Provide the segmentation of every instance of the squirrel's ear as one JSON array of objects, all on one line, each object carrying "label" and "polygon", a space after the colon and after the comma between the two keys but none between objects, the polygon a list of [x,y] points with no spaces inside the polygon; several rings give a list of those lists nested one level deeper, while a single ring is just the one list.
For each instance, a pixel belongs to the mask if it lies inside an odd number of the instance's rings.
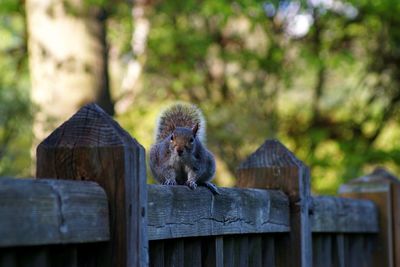
[{"label": "squirrel's ear", "polygon": [[196,136],[197,132],[199,128],[199,123],[196,123],[192,128],[193,135]]}]

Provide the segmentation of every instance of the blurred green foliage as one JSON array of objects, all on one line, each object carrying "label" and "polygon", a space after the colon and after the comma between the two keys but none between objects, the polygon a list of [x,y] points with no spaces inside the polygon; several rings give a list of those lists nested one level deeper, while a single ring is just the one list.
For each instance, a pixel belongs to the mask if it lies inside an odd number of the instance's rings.
[{"label": "blurred green foliage", "polygon": [[[396,172],[400,172],[400,130],[399,126],[400,82],[400,6],[397,0],[363,1],[280,1],[171,0],[167,1],[148,1],[150,27],[142,74],[136,90],[135,100],[128,112],[118,115],[117,119],[146,149],[150,148],[157,114],[163,106],[176,100],[193,102],[202,108],[208,121],[208,145],[218,158],[217,182],[223,185],[233,185],[236,166],[267,138],[278,138],[312,169],[313,191],[321,193],[335,193],[339,184],[369,171],[376,165],[384,165]],[[5,158],[25,158],[29,153],[29,132],[21,128],[30,126],[30,117],[26,111],[31,109],[27,97],[26,40],[23,9],[13,0],[6,0],[0,4],[1,15],[0,36],[5,42],[0,45],[0,84],[0,109],[16,115],[11,118],[25,121],[17,124],[18,134],[13,135],[15,146],[8,146],[6,156],[0,159],[0,174],[18,175],[25,172],[26,159],[15,162],[12,171],[6,168],[11,165]],[[112,57],[110,61],[113,95],[118,95],[123,70],[126,65],[126,57],[131,57],[130,41],[133,28],[130,3],[120,1],[116,2],[89,0],[88,4],[101,4],[108,12],[108,41]],[[1,132],[9,129],[2,116],[0,122]],[[17,56],[7,52],[11,48],[18,48]],[[12,95],[12,101],[6,99],[6,93]]]},{"label": "blurred green foliage", "polygon": [[31,126],[32,116],[28,90],[29,86],[27,62],[26,32],[24,16],[24,10],[18,1],[10,0],[1,1],[0,8],[0,95],[0,175],[25,176],[29,176],[31,165],[30,150],[32,134]]},{"label": "blurred green foliage", "polygon": [[[185,100],[198,104],[204,111],[208,120],[208,144],[219,159],[219,171],[216,179],[222,184],[230,184],[236,168],[242,159],[255,150],[266,138],[279,138],[303,161],[312,168],[314,192],[335,193],[339,184],[371,170],[374,165],[384,165],[399,172],[400,133],[398,116],[400,95],[396,60],[400,54],[399,23],[394,15],[398,6],[390,1],[361,2],[357,1],[348,2],[335,1],[344,5],[327,6],[331,1],[308,1],[299,5],[296,14],[311,17],[312,23],[304,36],[290,36],[288,27],[296,27],[290,23],[296,18],[288,12],[293,1],[211,1],[163,1],[154,5],[150,16],[151,26],[142,89],[130,113],[121,118],[121,122],[148,148],[152,140],[147,134],[153,130],[154,117],[166,101]],[[274,13],[267,14],[266,4],[274,8]]]}]

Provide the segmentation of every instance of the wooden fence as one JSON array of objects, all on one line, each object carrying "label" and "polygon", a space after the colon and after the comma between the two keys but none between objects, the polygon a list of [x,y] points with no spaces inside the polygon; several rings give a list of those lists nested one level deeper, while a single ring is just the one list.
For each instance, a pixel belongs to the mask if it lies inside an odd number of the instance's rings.
[{"label": "wooden fence", "polygon": [[277,140],[268,140],[238,167],[237,188],[220,188],[221,195],[213,195],[208,189],[200,187],[193,191],[183,186],[147,185],[145,154],[143,147],[97,106],[93,104],[84,107],[56,130],[37,147],[37,179],[22,179],[0,178],[0,266],[149,266],[347,266],[400,266],[400,216],[400,181],[382,168],[342,186],[339,192],[340,197],[324,196],[315,197],[310,194],[310,170]]}]

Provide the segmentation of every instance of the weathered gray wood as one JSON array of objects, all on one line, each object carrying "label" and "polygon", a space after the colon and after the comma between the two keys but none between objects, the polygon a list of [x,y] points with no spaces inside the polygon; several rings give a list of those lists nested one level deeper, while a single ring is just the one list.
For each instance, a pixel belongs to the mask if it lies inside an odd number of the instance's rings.
[{"label": "weathered gray wood", "polygon": [[348,235],[343,235],[343,245],[344,257],[343,255],[344,261],[344,266],[349,267],[350,267],[350,262],[352,255],[350,254],[349,245],[349,239]]},{"label": "weathered gray wood", "polygon": [[249,266],[254,267],[261,267],[262,265],[262,236],[260,235],[251,235],[248,240],[249,248]]},{"label": "weathered gray wood", "polygon": [[202,254],[203,266],[208,266],[223,267],[224,252],[223,247],[223,237],[217,236],[216,237],[212,236],[213,237],[205,238],[203,239],[202,250]]},{"label": "weathered gray wood", "polygon": [[214,195],[206,188],[200,187],[193,191],[184,186],[176,186],[148,185],[148,234],[150,240],[197,236],[273,232],[285,232],[289,231],[289,210],[287,197],[281,191],[253,189],[220,188],[220,195]]},{"label": "weathered gray wood", "polygon": [[372,200],[376,205],[378,209],[379,230],[373,252],[372,261],[374,266],[387,266],[391,267],[396,266],[400,266],[400,257],[395,249],[400,247],[400,231],[396,230],[396,226],[400,225],[400,204],[394,200],[396,197],[396,191],[400,189],[400,182],[395,176],[384,169],[378,168],[371,173],[365,176],[353,180],[348,183],[341,186],[339,190],[339,195],[346,197]]},{"label": "weathered gray wood", "polygon": [[332,244],[331,235],[329,234],[313,234],[313,266],[316,267],[322,267],[331,266],[333,265],[332,256]]},{"label": "weathered gray wood", "polygon": [[371,200],[365,200],[345,198],[322,196],[313,198],[314,208],[311,221],[312,225],[312,232],[359,233],[376,233],[379,231],[378,218],[378,211],[376,205]]},{"label": "weathered gray wood", "polygon": [[[96,258],[96,266],[148,266],[147,213],[147,197],[145,153],[144,148],[99,107],[93,103],[85,106],[58,128],[37,147],[37,178],[44,178],[53,177],[58,179],[81,180],[88,180],[95,181],[103,187],[108,197],[110,213],[110,233],[111,239],[103,248],[97,247],[95,254],[88,258]],[[87,266],[84,261],[79,261],[78,265]]]},{"label": "weathered gray wood", "polygon": [[237,266],[237,264],[235,261],[234,241],[234,237],[230,236],[225,236],[223,240],[223,252],[224,258],[223,260],[224,266],[228,266],[233,267]]},{"label": "weathered gray wood", "polygon": [[21,179],[0,179],[0,247],[71,243],[93,242],[109,240],[108,204],[106,195],[102,188],[94,182],[74,181]]},{"label": "weathered gray wood", "polygon": [[396,266],[400,266],[400,184],[398,183],[392,183],[391,185],[392,201],[393,223],[393,238],[394,246],[393,250],[398,253],[394,253],[394,262]]},{"label": "weathered gray wood", "polygon": [[164,253],[165,249],[163,240],[158,240],[154,241],[151,241],[149,244],[149,262],[151,267],[163,267],[165,266],[164,261],[165,256]]},{"label": "weathered gray wood", "polygon": [[368,251],[368,246],[366,246],[366,239],[363,235],[355,234],[350,234],[352,235],[348,235],[349,241],[349,266],[352,267],[368,267],[372,266],[370,259],[370,255],[371,255],[370,251]]},{"label": "weathered gray wood", "polygon": [[311,226],[309,221],[310,203],[310,172],[308,167],[295,157],[296,156],[277,140],[268,140],[245,160],[240,165],[237,172],[238,180],[237,185],[240,187],[253,188],[276,189],[281,190],[289,196],[290,208],[290,238],[286,244],[280,242],[287,252],[286,258],[290,260],[285,263],[281,263],[289,266],[300,266],[305,267],[312,266],[312,249]]},{"label": "weathered gray wood", "polygon": [[[263,236],[262,241],[262,266],[267,267],[272,266],[276,266],[276,261],[275,252],[276,254],[275,245],[275,241],[273,236]],[[275,238],[278,238],[276,235]]]},{"label": "weathered gray wood", "polygon": [[348,254],[345,247],[345,239],[344,234],[338,234],[333,240],[333,265],[339,267],[345,267],[346,259],[346,257]]},{"label": "weathered gray wood", "polygon": [[238,236],[235,236],[234,241],[234,254],[236,266],[241,267],[248,267],[249,261],[248,239],[248,235],[242,235]]},{"label": "weathered gray wood", "polygon": [[201,267],[202,265],[202,259],[201,242],[202,241],[197,238],[193,238],[189,239],[185,239],[184,244],[184,267]]},{"label": "weathered gray wood", "polygon": [[176,266],[176,267],[180,267],[184,266],[184,240],[182,239],[173,239],[165,242],[165,248],[164,252],[165,258],[165,266],[171,267]]}]

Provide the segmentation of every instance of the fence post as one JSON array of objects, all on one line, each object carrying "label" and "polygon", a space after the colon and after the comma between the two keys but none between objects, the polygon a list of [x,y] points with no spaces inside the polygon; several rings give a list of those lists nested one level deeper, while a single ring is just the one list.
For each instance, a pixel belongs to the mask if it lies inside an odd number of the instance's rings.
[{"label": "fence post", "polygon": [[283,243],[278,245],[279,254],[280,256],[276,259],[282,263],[278,266],[292,266],[311,267],[312,263],[311,230],[309,218],[310,199],[310,173],[308,168],[299,160],[284,146],[278,140],[268,140],[245,160],[241,164],[238,169],[238,180],[237,185],[240,187],[248,187],[270,189],[280,189],[288,195],[290,203],[290,235]]},{"label": "fence post", "polygon": [[148,265],[147,210],[147,197],[145,151],[143,147],[124,130],[96,104],[89,104],[80,109],[77,113],[64,123],[45,139],[37,148],[37,178],[51,178],[77,180],[86,180],[95,181],[103,187],[107,194],[110,213],[110,242],[84,251],[78,251],[78,258],[79,266],[113,266],[124,267]]},{"label": "fence post", "polygon": [[379,266],[400,267],[400,181],[393,175],[382,168],[376,168],[373,172],[365,176],[353,180],[348,183],[341,186],[339,190],[340,196],[353,198],[368,199],[374,201],[378,208],[379,233],[377,237],[377,241],[375,245],[372,258],[373,260],[372,266]]}]

